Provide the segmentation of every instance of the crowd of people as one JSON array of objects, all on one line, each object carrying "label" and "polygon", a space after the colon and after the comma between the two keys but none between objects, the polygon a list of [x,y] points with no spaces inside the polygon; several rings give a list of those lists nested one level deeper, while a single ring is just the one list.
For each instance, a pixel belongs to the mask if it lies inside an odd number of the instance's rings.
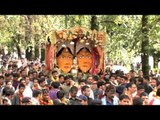
[{"label": "crowd of people", "polygon": [[62,74],[57,67],[51,71],[47,71],[45,63],[41,63],[39,60],[33,61],[28,61],[23,57],[19,62],[11,60],[9,61],[3,61],[2,65],[0,69],[0,105],[160,105],[160,82],[158,78],[157,74],[153,74],[153,73],[148,76],[144,76],[142,70],[139,70],[137,74],[134,70],[130,70],[129,73],[124,74],[122,70],[117,70],[114,74],[110,71],[101,72],[95,75],[89,74],[85,74],[80,71],[77,72],[77,75],[67,74]]}]

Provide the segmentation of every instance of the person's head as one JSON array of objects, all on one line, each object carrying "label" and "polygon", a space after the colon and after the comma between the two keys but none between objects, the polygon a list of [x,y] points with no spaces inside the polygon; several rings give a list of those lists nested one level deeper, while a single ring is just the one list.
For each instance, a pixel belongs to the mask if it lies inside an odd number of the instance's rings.
[{"label": "person's head", "polygon": [[19,93],[23,94],[23,93],[25,89],[25,85],[21,83],[20,82],[18,89],[19,87]]},{"label": "person's head", "polygon": [[27,76],[27,74],[25,70],[23,68],[20,72],[22,78],[23,77]]},{"label": "person's head", "polygon": [[71,79],[68,75],[64,77],[65,83],[68,85],[66,86],[70,86],[71,82],[70,83]]},{"label": "person's head", "polygon": [[11,81],[13,76],[9,73],[5,73],[5,80],[7,81]]},{"label": "person's head", "polygon": [[55,70],[53,70],[52,73],[54,79],[56,79],[58,76],[58,72]]},{"label": "person's head", "polygon": [[145,91],[145,89],[143,85],[137,85],[137,94],[139,95]]},{"label": "person's head", "polygon": [[22,105],[32,105],[32,102],[30,97],[24,97],[22,100]]},{"label": "person's head", "polygon": [[41,99],[42,97],[42,91],[40,90],[33,90],[33,97],[36,98]]},{"label": "person's head", "polygon": [[119,85],[120,84],[122,83],[121,78],[121,77],[122,76],[118,75],[117,74],[116,79]]},{"label": "person's head", "polygon": [[84,74],[80,71],[78,71],[77,76],[78,79],[82,79],[83,75]]},{"label": "person's head", "polygon": [[10,81],[6,81],[6,87],[11,88],[12,86],[12,82]]},{"label": "person's head", "polygon": [[92,65],[92,55],[88,48],[82,48],[82,50],[81,48],[77,54],[77,61],[79,68],[82,72],[87,72],[91,69]]},{"label": "person's head", "polygon": [[109,79],[110,82],[114,82],[116,78],[115,79],[116,76],[114,74],[110,76]]},{"label": "person's head", "polygon": [[105,94],[107,97],[107,98],[112,100],[116,94],[116,88],[112,85],[110,85],[106,87]]},{"label": "person's head", "polygon": [[78,90],[79,89],[75,86],[72,86],[70,89],[70,95],[72,98],[76,98]]},{"label": "person's head", "polygon": [[150,82],[150,83],[152,87],[156,87],[157,85],[157,78],[155,77],[153,77]]},{"label": "person's head", "polygon": [[88,99],[85,95],[81,95],[77,97],[80,99],[80,104],[83,105],[88,105]]},{"label": "person's head", "polygon": [[143,83],[145,84],[149,84],[149,76],[144,76],[143,79],[144,77]]},{"label": "person's head", "polygon": [[17,81],[19,76],[18,73],[13,73],[13,81]]},{"label": "person's head", "polygon": [[144,92],[143,91],[140,95],[140,97],[143,101],[144,106],[145,105],[148,105],[149,101],[149,97],[148,93]]},{"label": "person's head", "polygon": [[59,89],[60,85],[60,83],[58,82],[52,82],[51,85],[54,89]]},{"label": "person's head", "polygon": [[129,74],[131,78],[134,77],[135,77],[135,71],[134,70],[130,70]]},{"label": "person's head", "polygon": [[133,100],[133,105],[143,105],[143,101],[142,98],[138,97],[134,97]]},{"label": "person's head", "polygon": [[57,62],[59,69],[63,71],[65,73],[71,72],[70,71],[72,67],[73,63],[73,61],[74,57],[70,49],[67,47],[68,48],[63,48],[58,52],[56,58],[57,56]]},{"label": "person's head", "polygon": [[89,75],[87,79],[87,83],[90,84],[92,84],[93,80],[93,76],[91,75]]},{"label": "person's head", "polygon": [[8,89],[6,89],[5,96],[9,98],[11,101],[13,98],[14,94],[14,90],[10,88]]},{"label": "person's head", "polygon": [[37,71],[33,71],[33,78],[37,78],[38,74],[38,72]]},{"label": "person's head", "polygon": [[25,78],[26,85],[27,83],[27,86],[30,82],[30,79],[27,75]]},{"label": "person's head", "polygon": [[39,85],[38,80],[37,78],[33,78],[33,86],[38,86]]},{"label": "person's head", "polygon": [[79,79],[79,84],[81,88],[83,86],[86,85],[86,80],[85,79],[81,79],[80,81]]},{"label": "person's head", "polygon": [[121,94],[119,97],[119,105],[130,105],[130,101],[131,103],[129,96],[124,94]]},{"label": "person's head", "polygon": [[88,97],[90,96],[90,87],[86,85],[84,86],[82,86],[81,89],[82,95],[84,95]]},{"label": "person's head", "polygon": [[26,85],[26,82],[24,78],[21,78],[20,81],[20,83]]},{"label": "person's head", "polygon": [[91,105],[95,105],[98,106],[102,105],[102,103],[101,99],[94,99],[91,101]]},{"label": "person's head", "polygon": [[137,91],[137,87],[135,83],[133,82],[131,82],[126,85],[127,91],[129,91],[131,94],[136,92]]},{"label": "person's head", "polygon": [[138,71],[138,76],[141,77],[143,77],[143,71],[141,70]]},{"label": "person's head", "polygon": [[142,84],[143,84],[144,79],[142,77],[138,77],[136,81],[136,83],[137,85]]},{"label": "person's head", "polygon": [[45,87],[46,83],[45,78],[40,78],[42,79],[38,79],[40,80],[38,81],[40,86],[43,87]]},{"label": "person's head", "polygon": [[121,82],[122,84],[126,84],[128,82],[128,78],[125,76],[121,76]]},{"label": "person's head", "polygon": [[65,93],[64,90],[59,90],[57,93],[57,98],[61,100],[63,98],[64,98]]},{"label": "person's head", "polygon": [[62,85],[64,82],[64,75],[60,74],[59,77],[59,81]]},{"label": "person's head", "polygon": [[0,85],[3,85],[4,83],[4,76],[0,76]]},{"label": "person's head", "polygon": [[49,90],[45,89],[42,89],[42,98],[44,101],[48,101],[49,95]]},{"label": "person's head", "polygon": [[97,88],[100,89],[105,90],[106,87],[104,82],[102,81],[98,81],[97,84]]}]

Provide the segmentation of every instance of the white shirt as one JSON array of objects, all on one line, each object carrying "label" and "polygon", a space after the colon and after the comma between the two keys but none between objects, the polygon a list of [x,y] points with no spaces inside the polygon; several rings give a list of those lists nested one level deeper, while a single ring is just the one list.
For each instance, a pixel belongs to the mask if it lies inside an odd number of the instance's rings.
[{"label": "white shirt", "polygon": [[33,95],[32,89],[28,86],[26,86],[24,91],[23,94],[24,97],[30,97],[30,99]]}]

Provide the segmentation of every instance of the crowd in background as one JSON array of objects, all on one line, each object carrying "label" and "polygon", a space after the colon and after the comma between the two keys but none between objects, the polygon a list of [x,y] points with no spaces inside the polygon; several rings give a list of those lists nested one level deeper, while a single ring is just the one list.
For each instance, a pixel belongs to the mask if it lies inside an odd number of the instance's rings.
[{"label": "crowd in background", "polygon": [[94,75],[89,74],[78,71],[76,75],[68,74],[63,74],[55,67],[52,71],[48,71],[44,68],[46,68],[45,63],[42,63],[38,60],[32,61],[28,61],[24,58],[18,60],[11,60],[7,61],[3,60],[0,69],[0,105],[160,105],[160,84],[159,75],[156,71],[155,73],[150,72],[149,76],[144,76],[142,70],[139,70],[137,74],[134,70],[130,70],[129,73],[125,73],[119,69],[112,74],[112,70],[107,70],[98,74]]}]

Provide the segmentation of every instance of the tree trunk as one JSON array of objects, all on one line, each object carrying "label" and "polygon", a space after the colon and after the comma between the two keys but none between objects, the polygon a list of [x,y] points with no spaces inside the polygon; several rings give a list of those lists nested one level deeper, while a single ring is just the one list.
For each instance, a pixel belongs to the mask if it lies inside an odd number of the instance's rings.
[{"label": "tree trunk", "polygon": [[39,46],[35,45],[35,59],[39,58]]},{"label": "tree trunk", "polygon": [[32,33],[31,35],[32,30],[32,26],[31,28],[32,22],[32,17],[30,15],[26,15],[25,18],[25,26],[26,24],[25,29],[25,38],[26,44],[31,43],[32,43],[31,41],[31,37]]},{"label": "tree trunk", "polygon": [[153,54],[154,64],[154,68],[157,68],[158,66],[158,56],[159,58],[158,54]]},{"label": "tree trunk", "polygon": [[148,52],[149,41],[148,32],[149,30],[147,25],[148,23],[148,16],[147,15],[143,15],[142,18],[142,33],[143,39],[142,37],[141,51],[142,55],[141,53],[142,66],[142,70],[144,74],[145,75],[149,75],[149,52],[148,54],[149,50]]},{"label": "tree trunk", "polygon": [[95,30],[94,29],[98,31],[99,29],[99,28],[97,20],[97,16],[92,16],[91,19],[91,30]]},{"label": "tree trunk", "polygon": [[68,15],[65,15],[65,28],[66,30],[68,26],[68,22],[69,18],[68,20]]},{"label": "tree trunk", "polygon": [[41,50],[41,62],[45,61],[45,49],[43,47]]},{"label": "tree trunk", "polygon": [[22,58],[21,53],[21,49],[19,45],[16,46],[18,54],[18,58],[22,59],[20,58]]},{"label": "tree trunk", "polygon": [[39,58],[40,54],[40,51],[39,47],[40,49],[39,42],[39,38],[37,34],[35,34],[34,39],[35,37],[34,41],[35,39],[35,59]]}]

